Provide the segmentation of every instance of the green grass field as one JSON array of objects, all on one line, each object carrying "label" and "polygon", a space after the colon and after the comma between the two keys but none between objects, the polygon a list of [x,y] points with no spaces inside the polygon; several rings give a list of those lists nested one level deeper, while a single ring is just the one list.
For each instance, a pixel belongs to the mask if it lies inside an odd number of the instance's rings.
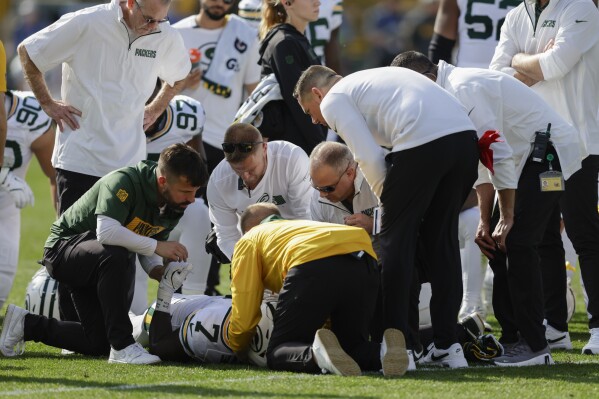
[{"label": "green grass field", "polygon": [[[184,397],[308,398],[385,398],[390,397],[415,398],[450,397],[469,398],[599,398],[599,358],[580,355],[581,347],[589,340],[583,302],[578,294],[577,312],[569,327],[575,348],[572,352],[554,351],[555,366],[508,369],[480,366],[454,371],[437,369],[419,370],[408,374],[400,379],[388,380],[377,374],[371,374],[356,378],[345,378],[328,375],[316,376],[286,373],[277,373],[247,366],[181,364],[165,363],[155,366],[109,365],[105,358],[87,358],[79,355],[61,356],[60,350],[35,343],[27,343],[26,353],[20,358],[0,358],[0,397],[66,397],[70,398],[125,397],[129,398]],[[23,210],[20,263],[16,280],[8,302],[23,305],[25,288],[31,276],[40,267],[34,262],[41,257],[43,245],[53,218],[46,180],[42,175],[37,164],[32,164],[28,179],[36,195],[36,207]],[[155,296],[155,284],[149,290],[149,296]],[[0,322],[5,312],[4,307],[0,312]]]}]

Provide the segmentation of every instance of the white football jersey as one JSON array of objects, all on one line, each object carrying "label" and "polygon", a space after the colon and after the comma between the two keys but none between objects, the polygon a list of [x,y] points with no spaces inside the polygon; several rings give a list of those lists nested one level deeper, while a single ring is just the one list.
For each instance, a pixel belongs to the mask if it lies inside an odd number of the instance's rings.
[{"label": "white football jersey", "polygon": [[178,143],[186,143],[194,137],[198,135],[202,134],[206,118],[205,112],[201,103],[189,97],[181,95],[177,95],[169,102],[164,119],[160,124],[158,131],[147,137],[147,145],[148,159],[157,161],[161,151],[170,145]]},{"label": "white football jersey", "polygon": [[7,125],[8,129],[5,149],[4,154],[4,166],[8,166],[16,176],[25,179],[28,166],[33,154],[31,150],[31,143],[48,130],[51,125],[52,120],[42,109],[32,92],[7,91],[5,98],[5,108],[7,112]]},{"label": "white football jersey", "polygon": [[[227,343],[227,332],[231,311],[231,298],[218,296],[174,294],[171,300],[170,312],[171,316],[171,327],[173,331],[179,329],[179,338],[185,352],[192,358],[205,363],[234,363],[237,359]],[[273,316],[276,306],[276,301],[271,299],[265,299],[261,307],[263,315],[256,329],[256,333],[249,350],[250,360],[255,364],[262,367],[266,367],[265,354],[274,324]],[[143,332],[149,335],[149,330],[156,303],[154,302],[143,316]]]},{"label": "white football jersey", "polygon": [[231,310],[231,298],[209,297],[198,298],[195,308],[184,320],[180,325],[179,337],[182,345],[186,353],[191,357],[205,363],[230,363],[235,361],[236,357],[226,342],[227,338],[226,329],[228,327]]},{"label": "white football jersey", "polygon": [[462,67],[471,67],[488,68],[498,42],[500,35],[501,27],[509,10],[519,5],[522,0],[457,0],[458,7],[460,11],[458,23],[458,39],[459,47],[456,59],[456,65]]},{"label": "white football jersey", "polygon": [[340,27],[342,22],[343,4],[343,0],[320,0],[319,17],[316,21],[310,22],[306,30],[305,34],[311,44],[314,51],[321,61],[323,65],[326,65],[325,52],[325,46],[330,40],[331,36],[331,32]]},{"label": "white football jersey", "polygon": [[[204,363],[229,363],[234,361],[236,357],[223,339],[226,339],[225,329],[231,310],[231,299],[217,296],[173,294],[170,310],[172,331],[180,329],[179,335],[180,341],[186,353],[191,357]],[[143,330],[148,333],[155,307],[155,302],[146,312],[143,319]]]}]

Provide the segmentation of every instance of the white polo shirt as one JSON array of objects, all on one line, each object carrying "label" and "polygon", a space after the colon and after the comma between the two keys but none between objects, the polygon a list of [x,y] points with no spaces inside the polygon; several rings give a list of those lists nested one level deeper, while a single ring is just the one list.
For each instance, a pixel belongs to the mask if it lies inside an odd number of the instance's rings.
[{"label": "white polo shirt", "polygon": [[320,106],[323,116],[330,127],[342,137],[352,152],[374,193],[380,198],[386,173],[385,151],[381,146],[390,148],[395,152],[416,147],[454,133],[475,129],[464,108],[456,99],[429,79],[411,70],[395,67],[385,67],[361,71],[348,75],[336,83],[325,96]]},{"label": "white polo shirt", "polygon": [[325,198],[321,197],[318,190],[313,189],[311,204],[311,212],[312,220],[331,223],[344,224],[344,218],[355,213],[362,213],[373,218],[374,210],[379,205],[379,201],[372,191],[359,168],[357,168],[354,183],[354,196],[352,199],[353,213],[341,202],[332,202]]},{"label": "white polo shirt", "polygon": [[118,0],[64,15],[60,20],[31,36],[23,42],[31,59],[40,71],[45,72],[62,64],[62,101],[82,111],[82,117],[78,118],[81,129],[73,131],[64,123],[64,131],[57,133],[53,157],[53,167],[94,176],[102,176],[118,168],[134,165],[146,157],[145,136],[143,130],[144,105],[154,90],[157,76],[170,85],[186,77],[191,67],[188,54],[178,33],[167,23],[159,24],[159,31],[139,37],[129,44],[129,35]]},{"label": "white polo shirt", "polygon": [[[489,68],[512,75],[516,72],[511,66],[513,56],[519,53],[534,54],[543,53],[539,61],[545,80],[535,84],[531,87],[564,118],[578,130],[582,140],[586,141],[589,154],[599,154],[599,122],[596,117],[599,103],[599,12],[591,0],[551,0],[540,16],[535,30],[534,24],[535,8],[535,0],[525,0],[516,8],[509,12],[502,27],[500,40]],[[551,39],[556,43],[549,51],[543,51]]]},{"label": "white polo shirt", "polygon": [[300,147],[285,141],[273,141],[268,143],[267,150],[267,166],[265,174],[254,190],[248,190],[226,160],[222,160],[212,173],[207,186],[207,197],[209,204],[209,213],[217,235],[217,242],[220,249],[228,258],[232,259],[234,247],[241,236],[241,232],[238,227],[239,217],[249,205],[261,202],[271,202],[278,206],[283,218],[288,219],[301,219],[310,220],[310,201],[313,189],[310,184],[309,167],[309,160],[306,154]]},{"label": "white polo shirt", "polygon": [[581,161],[588,155],[584,144],[580,141],[576,130],[552,109],[540,96],[516,79],[501,72],[476,68],[461,68],[439,61],[437,83],[458,99],[469,111],[469,117],[475,125],[479,138],[488,130],[498,130],[504,141],[492,144],[495,175],[488,174],[496,189],[517,188],[519,177],[526,161],[532,150],[532,144],[535,139],[535,131],[544,131],[551,122],[551,140],[557,150],[565,180],[581,167]]}]

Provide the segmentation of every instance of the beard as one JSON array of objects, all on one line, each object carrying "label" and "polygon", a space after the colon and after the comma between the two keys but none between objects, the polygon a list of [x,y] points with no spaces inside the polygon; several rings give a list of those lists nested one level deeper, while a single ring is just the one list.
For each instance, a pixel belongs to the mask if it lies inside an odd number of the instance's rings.
[{"label": "beard", "polygon": [[165,200],[165,204],[160,208],[160,217],[178,217],[182,216],[185,210],[187,205],[191,204],[191,202],[187,201],[179,203],[173,201],[168,188],[165,187],[161,193],[162,196]]},{"label": "beard", "polygon": [[203,8],[204,13],[212,20],[217,21],[223,20],[222,19],[226,16],[228,12],[223,8],[222,9],[221,7],[222,11],[219,15],[211,11],[211,8],[216,8],[214,7],[207,7]]}]

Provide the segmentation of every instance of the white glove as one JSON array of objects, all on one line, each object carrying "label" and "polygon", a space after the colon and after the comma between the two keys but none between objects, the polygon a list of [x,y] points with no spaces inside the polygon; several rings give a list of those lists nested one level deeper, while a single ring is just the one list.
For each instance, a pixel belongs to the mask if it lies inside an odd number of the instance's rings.
[{"label": "white glove", "polygon": [[0,189],[7,191],[12,197],[17,208],[21,209],[28,205],[34,206],[34,196],[32,191],[26,182],[12,173],[8,167],[3,167],[0,171]]},{"label": "white glove", "polygon": [[166,267],[162,278],[159,284],[159,289],[166,289],[174,291],[178,290],[183,284],[187,276],[193,268],[192,264],[185,262],[171,262]]}]

